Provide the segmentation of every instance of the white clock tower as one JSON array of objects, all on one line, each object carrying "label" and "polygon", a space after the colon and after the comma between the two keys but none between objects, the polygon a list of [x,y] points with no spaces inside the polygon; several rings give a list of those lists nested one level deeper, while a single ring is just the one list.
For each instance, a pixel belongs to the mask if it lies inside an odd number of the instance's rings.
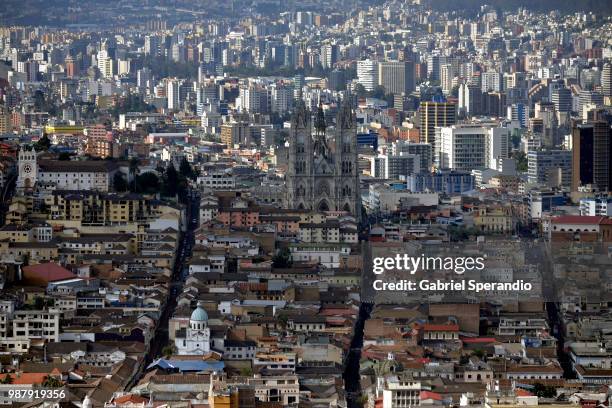
[{"label": "white clock tower", "polygon": [[38,171],[37,160],[37,153],[32,146],[22,146],[18,155],[18,177],[16,187],[20,192],[32,190],[36,184]]}]

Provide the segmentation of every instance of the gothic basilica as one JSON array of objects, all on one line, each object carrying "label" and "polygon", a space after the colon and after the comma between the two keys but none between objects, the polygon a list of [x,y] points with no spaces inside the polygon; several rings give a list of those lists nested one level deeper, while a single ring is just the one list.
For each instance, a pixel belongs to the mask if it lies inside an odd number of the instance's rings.
[{"label": "gothic basilica", "polygon": [[338,110],[333,138],[328,133],[323,110],[320,106],[313,121],[312,115],[302,102],[297,108],[292,118],[289,145],[289,157],[286,181],[287,191],[287,208],[306,209],[323,212],[328,211],[347,211],[359,220],[361,213],[360,184],[359,177],[356,130],[356,121],[350,105],[347,101]]}]

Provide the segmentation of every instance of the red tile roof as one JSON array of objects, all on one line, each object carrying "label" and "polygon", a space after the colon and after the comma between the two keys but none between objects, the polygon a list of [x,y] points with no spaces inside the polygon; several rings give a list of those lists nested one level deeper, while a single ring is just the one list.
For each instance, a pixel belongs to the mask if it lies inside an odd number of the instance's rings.
[{"label": "red tile roof", "polygon": [[0,380],[4,380],[6,377],[8,375],[13,379],[11,384],[18,385],[30,385],[37,384],[35,385],[41,384],[44,382],[48,375],[47,373],[20,373],[18,374],[12,373],[10,374],[0,374]]},{"label": "red tile roof", "polygon": [[66,269],[55,263],[43,263],[41,264],[31,265],[23,268],[24,276],[25,277],[42,280],[48,282],[74,278],[77,277],[73,273]]},{"label": "red tile roof", "polygon": [[599,216],[586,216],[568,215],[566,216],[561,216],[552,218],[551,221],[554,224],[571,224],[594,225],[598,225],[602,223],[607,220],[607,217]]},{"label": "red tile roof", "polygon": [[516,396],[521,397],[525,397],[534,396],[534,394],[530,393],[530,392],[523,389],[517,388],[515,392],[516,392]]},{"label": "red tile roof", "polygon": [[135,403],[145,403],[149,400],[145,398],[138,395],[131,394],[127,394],[122,396],[114,398],[114,402],[118,404]]},{"label": "red tile roof", "polygon": [[430,399],[438,401],[440,401],[442,400],[442,396],[439,394],[434,392],[428,391],[421,391],[419,396],[420,400],[425,400]]},{"label": "red tile roof", "polygon": [[494,338],[488,337],[477,337],[475,338],[462,338],[463,343],[469,344],[484,343],[494,343],[498,341]]},{"label": "red tile roof", "polygon": [[424,326],[424,330],[427,331],[458,331],[460,327],[456,324],[425,324]]}]

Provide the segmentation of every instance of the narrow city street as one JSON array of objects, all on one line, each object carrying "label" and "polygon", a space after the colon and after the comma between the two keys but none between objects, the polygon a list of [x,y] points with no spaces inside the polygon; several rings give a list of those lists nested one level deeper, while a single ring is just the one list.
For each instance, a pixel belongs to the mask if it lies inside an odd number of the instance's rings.
[{"label": "narrow city street", "polygon": [[194,232],[198,225],[199,213],[199,194],[195,191],[191,191],[188,195],[188,201],[186,205],[186,214],[187,228],[182,234],[177,248],[176,257],[168,293],[168,298],[157,323],[156,329],[143,363],[143,367],[132,383],[134,386],[143,375],[148,365],[162,355],[162,351],[169,343],[169,337],[168,324],[170,319],[173,315],[177,305],[177,297],[182,291],[185,278],[184,266],[186,259],[190,257],[194,243]]},{"label": "narrow city street", "polygon": [[371,247],[368,241],[363,241],[361,246],[364,268],[362,269],[361,284],[361,303],[357,320],[354,327],[350,350],[346,356],[344,378],[347,395],[348,408],[357,408],[362,406],[362,396],[360,380],[360,367],[361,351],[363,344],[364,329],[365,323],[369,318],[374,306],[374,294],[372,288],[372,282],[373,276],[370,266],[372,265],[371,256]]},{"label": "narrow city street", "polygon": [[4,186],[1,190],[0,201],[0,225],[4,225],[10,202],[12,197],[15,192],[17,173],[11,173],[7,179]]},{"label": "narrow city street", "polygon": [[363,344],[364,329],[365,321],[369,318],[373,308],[373,303],[362,303],[360,307],[358,319],[354,327],[353,338],[351,343],[351,347],[345,362],[345,371],[343,376],[345,383],[345,387],[347,394],[347,404],[348,408],[358,408],[362,407],[362,396],[360,380],[360,367],[361,351]]}]

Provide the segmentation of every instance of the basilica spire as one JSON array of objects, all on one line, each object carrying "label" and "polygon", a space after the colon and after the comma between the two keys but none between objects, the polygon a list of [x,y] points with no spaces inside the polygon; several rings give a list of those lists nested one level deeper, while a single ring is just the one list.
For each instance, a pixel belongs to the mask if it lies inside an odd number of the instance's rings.
[{"label": "basilica spire", "polygon": [[315,128],[317,132],[322,134],[325,133],[326,128],[326,124],[325,119],[323,108],[321,103],[320,102],[317,112],[315,122]]}]

